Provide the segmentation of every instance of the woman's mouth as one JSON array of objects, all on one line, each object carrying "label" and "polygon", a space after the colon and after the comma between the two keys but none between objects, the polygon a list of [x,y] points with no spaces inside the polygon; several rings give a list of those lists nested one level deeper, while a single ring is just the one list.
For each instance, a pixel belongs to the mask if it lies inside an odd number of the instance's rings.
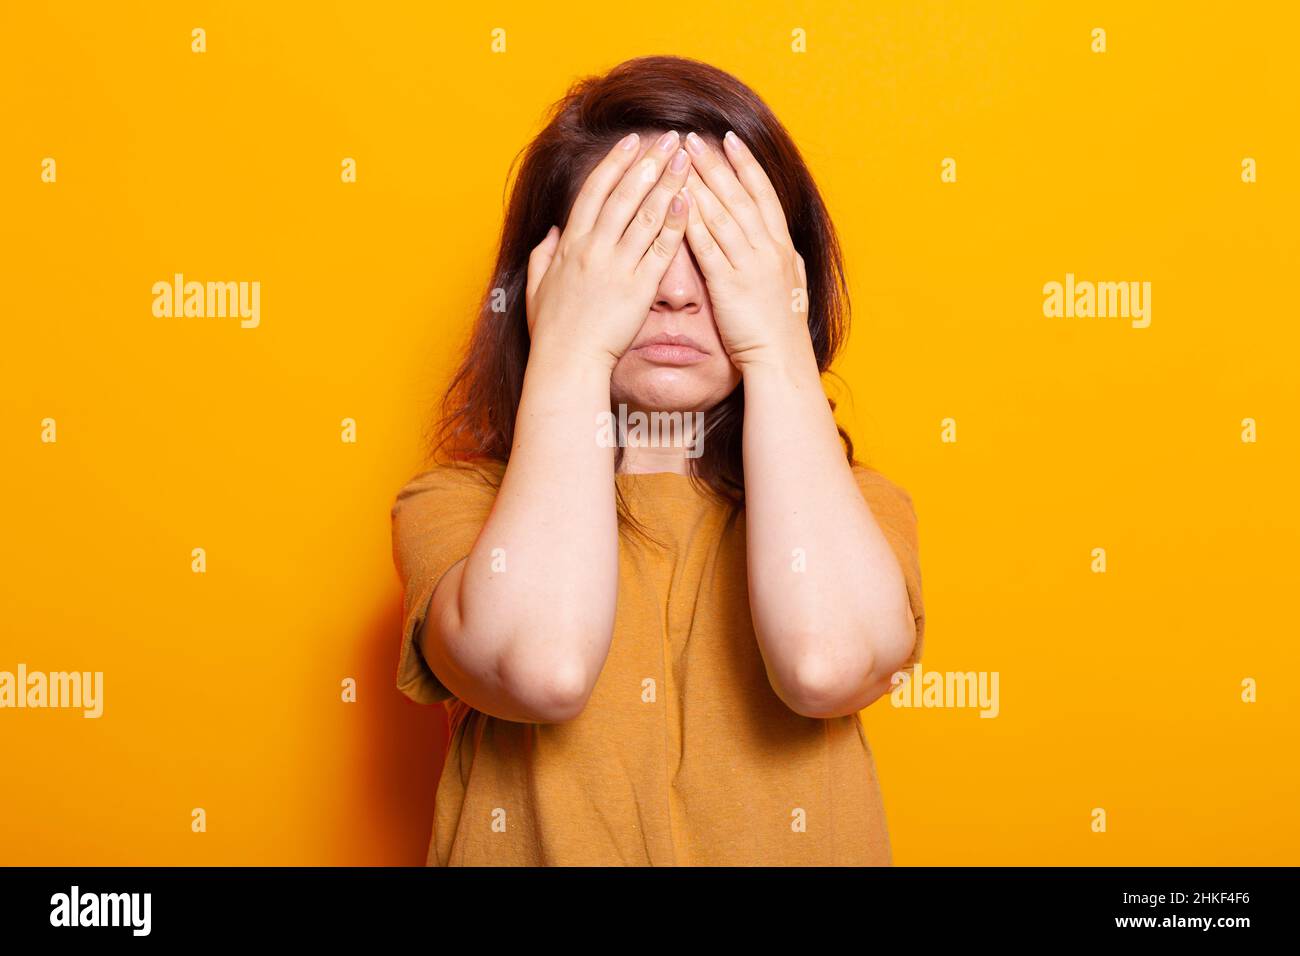
[{"label": "woman's mouth", "polygon": [[708,353],[696,342],[687,336],[662,333],[648,339],[631,350],[640,358],[654,364],[674,366],[684,366],[696,364],[708,359]]}]

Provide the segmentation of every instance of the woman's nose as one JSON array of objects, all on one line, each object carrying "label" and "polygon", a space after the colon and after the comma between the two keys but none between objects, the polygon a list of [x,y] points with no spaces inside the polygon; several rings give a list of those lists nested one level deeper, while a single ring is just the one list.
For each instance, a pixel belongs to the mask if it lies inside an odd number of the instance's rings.
[{"label": "woman's nose", "polygon": [[700,310],[703,303],[705,286],[703,278],[692,258],[684,239],[658,286],[652,311],[694,313]]}]

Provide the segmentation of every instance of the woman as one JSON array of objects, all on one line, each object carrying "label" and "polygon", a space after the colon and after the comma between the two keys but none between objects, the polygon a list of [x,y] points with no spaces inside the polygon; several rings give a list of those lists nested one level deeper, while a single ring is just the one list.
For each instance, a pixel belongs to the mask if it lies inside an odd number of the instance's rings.
[{"label": "woman", "polygon": [[[890,863],[890,849],[873,762],[857,712],[889,690],[891,675],[919,658],[923,626],[915,515],[908,494],[854,459],[819,382],[845,334],[846,298],[837,242],[826,209],[791,139],[763,102],[734,77],[696,61],[657,56],[630,61],[572,88],[524,155],[510,200],[494,275],[444,411],[435,465],[402,488],[392,510],[395,560],[406,592],[398,688],[418,702],[447,701],[452,737],[436,800],[430,865],[849,865]],[[667,440],[641,419],[681,425]]]}]

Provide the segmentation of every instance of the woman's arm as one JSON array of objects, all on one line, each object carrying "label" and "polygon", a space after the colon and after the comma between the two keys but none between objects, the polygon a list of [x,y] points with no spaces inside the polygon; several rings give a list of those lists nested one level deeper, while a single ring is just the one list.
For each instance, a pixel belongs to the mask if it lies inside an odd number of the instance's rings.
[{"label": "woman's arm", "polygon": [[449,570],[436,588],[422,638],[422,651],[431,669],[454,694],[479,711],[504,719],[531,722],[564,721],[580,712],[607,651],[611,634],[617,565],[612,450],[598,448],[592,437],[597,409],[609,407],[609,371],[582,354],[545,354],[535,347],[526,370],[512,453],[491,511],[468,557]]},{"label": "woman's arm", "polygon": [[745,390],[744,461],[749,592],[754,627],[774,690],[794,711],[816,718],[856,713],[888,689],[890,676],[912,653],[916,634],[903,573],[849,466],[823,389],[807,326],[805,270],[789,236],[782,207],[766,175],[745,146],[728,133],[725,158],[702,141],[688,136],[694,166],[687,183],[691,204],[687,236],[708,283],[719,330],[733,362],[741,369]]},{"label": "woman's arm", "polygon": [[745,470],[749,590],[754,623],[774,689],[797,713],[828,718],[859,711],[889,689],[890,676],[910,658],[915,641],[915,625],[902,570],[853,476],[824,393],[811,348],[792,342],[787,352],[747,361],[742,368],[746,398],[743,444]]},{"label": "woman's arm", "polygon": [[576,200],[563,235],[554,227],[530,258],[526,307],[532,340],[511,453],[493,508],[469,556],[446,574],[435,591],[421,646],[427,662],[451,691],[480,712],[527,723],[570,720],[584,709],[610,647],[617,597],[618,547],[613,450],[597,442],[598,414],[609,412],[611,369],[645,320],[656,288],[683,238],[686,205],[677,195],[685,181],[686,158],[674,135],[652,146],[639,161],[636,138],[618,144],[593,170]]}]

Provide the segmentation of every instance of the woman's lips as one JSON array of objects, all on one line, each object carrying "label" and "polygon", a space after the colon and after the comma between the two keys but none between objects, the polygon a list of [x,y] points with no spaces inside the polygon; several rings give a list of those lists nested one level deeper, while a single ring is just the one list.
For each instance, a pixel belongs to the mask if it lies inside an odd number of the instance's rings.
[{"label": "woman's lips", "polygon": [[691,365],[703,361],[707,358],[706,354],[690,346],[663,344],[654,344],[640,347],[635,350],[637,355],[644,360],[657,364],[681,366]]},{"label": "woman's lips", "polygon": [[632,350],[643,360],[656,364],[674,366],[684,366],[696,364],[706,360],[709,355],[692,340],[684,336],[662,334],[655,336]]}]

